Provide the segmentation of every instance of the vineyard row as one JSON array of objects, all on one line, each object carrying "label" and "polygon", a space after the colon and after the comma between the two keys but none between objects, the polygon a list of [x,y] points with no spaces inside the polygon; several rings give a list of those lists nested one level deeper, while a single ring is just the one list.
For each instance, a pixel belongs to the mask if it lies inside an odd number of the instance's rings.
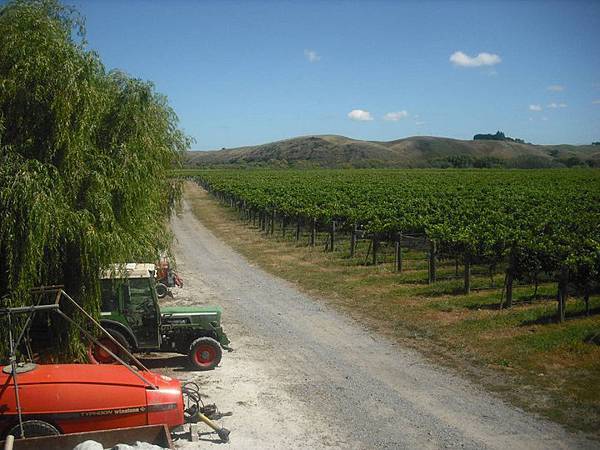
[{"label": "vineyard row", "polygon": [[[402,271],[402,253],[404,248],[418,249],[428,253],[428,283],[434,283],[437,278],[436,270],[439,259],[453,259],[464,264],[464,293],[471,291],[471,267],[475,264],[501,265],[506,267],[501,304],[511,307],[513,297],[513,285],[518,280],[537,284],[541,277],[557,282],[557,318],[564,321],[566,300],[569,294],[581,295],[588,306],[590,294],[597,291],[600,262],[600,179],[596,173],[583,171],[574,177],[564,172],[534,173],[534,183],[521,172],[475,175],[465,170],[464,178],[427,171],[408,176],[400,171],[310,171],[301,173],[283,172],[204,171],[193,179],[221,201],[238,209],[242,218],[258,226],[267,233],[274,234],[277,221],[283,235],[291,228],[297,241],[304,229],[309,231],[309,245],[315,245],[318,232],[326,232],[328,236],[326,248],[332,252],[341,233],[349,236],[349,254],[353,257],[358,240],[368,239],[372,263],[377,264],[380,243],[390,243],[394,250],[394,266],[396,271]],[[394,183],[389,186],[412,185],[408,191],[403,189],[381,193],[382,180]],[[538,208],[531,208],[529,214],[514,201],[532,199]],[[398,221],[397,213],[411,214],[419,220]],[[436,187],[451,190],[435,192]],[[458,217],[459,224],[449,222]],[[400,210],[395,206],[409,204]],[[518,229],[533,224],[532,228]]]}]

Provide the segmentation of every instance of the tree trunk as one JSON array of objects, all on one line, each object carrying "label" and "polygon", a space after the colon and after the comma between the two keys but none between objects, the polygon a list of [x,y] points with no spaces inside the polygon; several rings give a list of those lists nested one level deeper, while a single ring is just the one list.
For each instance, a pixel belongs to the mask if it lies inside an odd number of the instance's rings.
[{"label": "tree trunk", "polygon": [[590,287],[586,286],[584,297],[585,306],[586,316],[590,316],[591,312],[590,311],[590,301],[589,303],[590,293],[589,288]]}]

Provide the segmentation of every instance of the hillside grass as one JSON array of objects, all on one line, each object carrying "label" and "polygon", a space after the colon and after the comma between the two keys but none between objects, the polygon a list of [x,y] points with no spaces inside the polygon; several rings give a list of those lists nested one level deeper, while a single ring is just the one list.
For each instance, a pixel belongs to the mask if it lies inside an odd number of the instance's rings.
[{"label": "hillside grass", "polygon": [[498,309],[504,276],[496,274],[492,280],[484,267],[473,267],[472,294],[462,295],[462,267],[456,273],[455,261],[440,261],[438,271],[439,282],[427,285],[427,263],[424,252],[405,251],[403,273],[394,272],[391,248],[383,247],[382,263],[375,266],[366,263],[368,244],[360,241],[355,258],[348,257],[348,241],[341,236],[335,252],[324,252],[325,234],[319,235],[315,247],[309,247],[306,231],[297,243],[291,229],[285,238],[279,229],[271,236],[240,220],[236,211],[221,205],[193,183],[186,183],[186,196],[195,214],[210,230],[248,258],[269,272],[295,283],[304,291],[320,298],[365,323],[373,330],[419,350],[433,361],[450,366],[516,405],[550,418],[576,430],[591,432],[600,438],[600,335],[600,296],[591,297],[592,316],[586,318],[582,299],[570,299],[567,310],[567,321],[562,324],[554,323],[556,286],[550,283],[540,285],[536,297],[532,286],[517,286],[514,291],[514,306],[509,309]]},{"label": "hillside grass", "polygon": [[209,151],[188,151],[184,164],[188,167],[211,168],[254,168],[258,167],[303,169],[310,168],[464,168],[468,167],[507,168],[542,168],[583,166],[600,167],[600,146],[588,145],[573,146],[569,145],[539,145],[493,140],[464,140],[426,136],[416,136],[390,141],[365,141],[341,136],[322,135],[318,136],[303,136],[259,145]]}]

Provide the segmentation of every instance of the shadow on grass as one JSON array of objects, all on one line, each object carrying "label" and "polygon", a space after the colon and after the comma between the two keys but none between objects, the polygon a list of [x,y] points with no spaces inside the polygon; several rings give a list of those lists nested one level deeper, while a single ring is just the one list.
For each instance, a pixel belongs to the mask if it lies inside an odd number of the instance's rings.
[{"label": "shadow on grass", "polygon": [[[513,300],[512,307],[527,306],[547,301],[555,301],[555,297],[550,295],[539,295],[535,297],[529,296],[523,296],[519,298]],[[470,310],[507,310],[511,309],[506,306],[506,299],[504,299],[504,303],[501,308],[500,299],[499,297],[496,302],[486,302],[472,303],[464,306]]]},{"label": "shadow on grass", "polygon": [[[535,319],[522,321],[520,325],[522,326],[537,325],[542,325],[546,324],[557,323],[557,316],[556,312],[552,312],[552,313],[544,315]],[[582,318],[587,316],[586,311],[584,310],[579,310],[577,311],[567,311],[565,315],[566,320],[577,319]],[[600,307],[595,307],[590,309],[589,316],[600,314]]]}]

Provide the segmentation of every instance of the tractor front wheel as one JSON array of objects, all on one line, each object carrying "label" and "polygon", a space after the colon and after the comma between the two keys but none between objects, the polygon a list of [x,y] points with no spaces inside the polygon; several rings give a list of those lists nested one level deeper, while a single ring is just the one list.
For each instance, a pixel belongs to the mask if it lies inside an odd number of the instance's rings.
[{"label": "tractor front wheel", "polygon": [[190,363],[195,370],[205,371],[213,369],[218,365],[222,357],[222,350],[220,344],[214,339],[207,337],[202,337],[193,341],[190,347],[188,355]]},{"label": "tractor front wheel", "polygon": [[[88,348],[88,358],[91,363],[96,364],[115,364],[119,362],[102,347],[93,342],[92,342]],[[100,343],[118,357],[127,360],[127,355],[122,349],[106,336],[103,336],[98,339],[99,344]],[[115,330],[110,329],[109,331],[110,335],[126,349],[130,351],[129,343],[123,334]]]}]

